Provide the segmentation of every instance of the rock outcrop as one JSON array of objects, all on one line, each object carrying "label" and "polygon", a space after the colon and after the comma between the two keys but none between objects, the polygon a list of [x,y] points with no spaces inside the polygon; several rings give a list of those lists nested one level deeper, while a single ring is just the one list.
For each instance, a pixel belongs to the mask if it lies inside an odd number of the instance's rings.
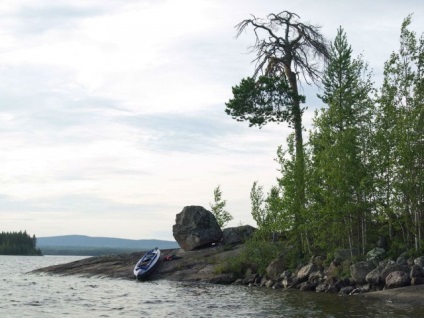
[{"label": "rock outcrop", "polygon": [[176,223],[173,227],[173,236],[182,249],[189,251],[202,247],[209,246],[222,240],[223,234],[221,229],[218,224],[214,215],[209,211],[200,206],[186,206],[180,213],[176,215]]},{"label": "rock outcrop", "polygon": [[223,231],[223,240],[224,244],[228,245],[233,244],[240,244],[245,242],[248,238],[252,237],[254,232],[257,229],[249,225],[246,225],[242,226],[225,228]]}]

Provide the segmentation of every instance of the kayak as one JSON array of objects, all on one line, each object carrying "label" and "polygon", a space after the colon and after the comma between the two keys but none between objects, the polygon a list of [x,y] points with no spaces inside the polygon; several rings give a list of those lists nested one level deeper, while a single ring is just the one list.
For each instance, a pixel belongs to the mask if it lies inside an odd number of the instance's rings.
[{"label": "kayak", "polygon": [[157,248],[154,249],[149,251],[143,255],[137,263],[134,268],[134,275],[138,278],[142,278],[147,276],[152,272],[160,257],[160,250]]}]

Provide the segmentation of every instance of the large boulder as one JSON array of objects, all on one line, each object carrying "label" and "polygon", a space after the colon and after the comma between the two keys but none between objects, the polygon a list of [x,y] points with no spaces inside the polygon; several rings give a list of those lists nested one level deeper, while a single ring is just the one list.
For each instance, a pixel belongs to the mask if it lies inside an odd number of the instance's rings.
[{"label": "large boulder", "polygon": [[384,249],[379,247],[375,247],[367,253],[366,258],[369,262],[370,261],[377,263],[382,259],[383,259],[385,254],[385,250]]},{"label": "large boulder", "polygon": [[209,211],[200,206],[186,206],[180,213],[176,215],[176,223],[173,227],[173,236],[182,249],[189,251],[201,247],[207,246],[220,241],[223,235],[221,228],[220,228],[214,215]]},{"label": "large boulder", "polygon": [[245,242],[248,238],[252,237],[253,233],[257,229],[249,225],[245,225],[243,226],[225,228],[223,231],[223,240],[224,244],[228,245],[233,244],[240,244]]},{"label": "large boulder", "polygon": [[352,279],[353,278],[357,284],[367,284],[366,277],[375,267],[371,262],[362,261],[354,264],[350,267]]},{"label": "large boulder", "polygon": [[312,263],[310,263],[305,266],[304,266],[298,271],[297,275],[298,283],[303,282],[308,280],[310,275],[315,272],[319,269],[317,265]]},{"label": "large boulder", "polygon": [[386,277],[385,284],[386,282],[385,288],[388,289],[396,288],[400,287],[409,286],[411,282],[409,275],[403,271],[393,271]]},{"label": "large boulder", "polygon": [[342,269],[342,265],[339,259],[334,259],[330,264],[328,268],[325,272],[326,276],[331,278],[332,277],[338,277]]},{"label": "large boulder", "polygon": [[281,277],[280,276],[287,268],[287,262],[284,256],[280,255],[279,257],[275,259],[267,266],[266,271],[268,277],[274,280],[276,280]]},{"label": "large boulder", "polygon": [[395,262],[392,261],[388,263],[387,264],[381,273],[381,277],[382,281],[385,281],[388,275],[393,272],[398,271],[402,271],[409,275],[410,273],[410,268],[406,265],[400,265],[395,263]]},{"label": "large boulder", "polygon": [[384,285],[384,283],[381,277],[381,273],[383,269],[383,267],[382,266],[378,266],[378,267],[374,269],[366,275],[366,282],[367,282],[373,286],[377,286]]}]

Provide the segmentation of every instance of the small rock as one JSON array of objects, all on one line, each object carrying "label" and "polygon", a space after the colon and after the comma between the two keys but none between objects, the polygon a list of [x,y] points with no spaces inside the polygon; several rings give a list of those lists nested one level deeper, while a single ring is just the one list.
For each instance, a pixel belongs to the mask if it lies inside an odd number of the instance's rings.
[{"label": "small rock", "polygon": [[271,287],[274,289],[279,289],[283,287],[282,283],[281,282],[277,282]]},{"label": "small rock", "polygon": [[341,288],[339,294],[345,295],[349,295],[354,289],[352,286],[349,286]]},{"label": "small rock", "polygon": [[265,286],[269,288],[273,286],[275,283],[276,282],[270,279],[265,283]]},{"label": "small rock", "polygon": [[418,265],[413,265],[410,272],[410,277],[411,279],[415,277],[424,277],[424,269],[422,268]]},{"label": "small rock", "polygon": [[317,285],[314,285],[309,282],[304,282],[302,283],[301,283],[299,287],[300,287],[300,291],[311,291],[315,290],[316,286]]},{"label": "small rock", "polygon": [[424,277],[412,277],[411,280],[411,285],[420,285],[424,284]]},{"label": "small rock", "polygon": [[414,260],[414,264],[415,264],[421,267],[422,268],[424,268],[424,256],[420,256],[422,257],[419,257],[415,259]]}]

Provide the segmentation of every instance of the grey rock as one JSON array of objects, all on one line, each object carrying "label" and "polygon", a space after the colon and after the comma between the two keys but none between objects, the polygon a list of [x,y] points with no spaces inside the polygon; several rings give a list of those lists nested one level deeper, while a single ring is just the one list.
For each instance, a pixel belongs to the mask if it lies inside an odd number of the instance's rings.
[{"label": "grey rock", "polygon": [[381,260],[384,257],[385,253],[385,249],[379,247],[375,247],[377,248],[374,248],[367,253],[366,258],[369,261],[377,262]]},{"label": "grey rock", "polygon": [[339,289],[334,285],[330,285],[326,291],[324,292],[327,293],[335,294],[339,292]]},{"label": "grey rock", "polygon": [[285,258],[282,254],[279,257],[275,259],[267,266],[266,271],[268,277],[274,280],[275,280],[279,279],[280,275],[283,271],[287,269],[287,266]]},{"label": "grey rock", "polygon": [[346,295],[352,294],[351,293],[354,289],[355,288],[351,286],[347,286],[342,288],[341,288],[339,292],[339,294]]},{"label": "grey rock", "polygon": [[322,270],[317,270],[319,271],[310,274],[308,280],[311,283],[315,285],[317,285],[323,282],[324,280],[324,274]]},{"label": "grey rock", "polygon": [[418,265],[414,265],[411,267],[410,276],[411,279],[415,277],[424,277],[424,269],[422,268]]},{"label": "grey rock", "polygon": [[242,226],[225,228],[223,231],[223,243],[227,245],[236,244],[241,244],[245,242],[248,238],[252,237],[253,234],[256,230],[257,229],[249,225],[246,225]]},{"label": "grey rock", "polygon": [[385,284],[385,288],[388,289],[398,288],[401,287],[408,286],[412,283],[411,282],[409,275],[403,271],[393,271],[386,277]]},{"label": "grey rock", "polygon": [[396,261],[396,264],[401,265],[408,265],[407,260],[407,258],[403,256],[399,256]]},{"label": "grey rock", "polygon": [[317,286],[311,283],[306,281],[306,282],[301,283],[299,287],[300,291],[314,291],[316,287]]},{"label": "grey rock", "polygon": [[411,280],[411,285],[423,285],[424,283],[424,277],[412,277]]},{"label": "grey rock", "polygon": [[363,262],[359,262],[352,265],[351,265],[350,269],[351,271],[351,275],[355,282],[359,284],[367,284],[366,277],[375,267],[373,263],[364,261]]},{"label": "grey rock", "polygon": [[280,275],[280,279],[283,279],[287,277],[292,277],[293,274],[292,273],[290,270],[287,270],[283,271]]},{"label": "grey rock", "polygon": [[281,282],[277,282],[271,287],[274,289],[278,289],[283,288],[283,286]]},{"label": "grey rock", "polygon": [[311,263],[307,265],[302,267],[298,272],[297,275],[298,282],[302,282],[307,281],[310,275],[311,274],[317,271],[318,269],[317,265]]},{"label": "grey rock", "polygon": [[325,283],[322,283],[317,286],[315,291],[318,292],[326,292],[328,289],[329,287],[330,286]]},{"label": "grey rock", "polygon": [[337,260],[335,260],[331,262],[328,268],[325,272],[325,275],[329,277],[337,277],[339,274],[341,267],[341,263]]},{"label": "grey rock", "polygon": [[406,265],[399,265],[395,263],[391,262],[390,261],[382,271],[381,274],[381,278],[383,282],[386,281],[387,276],[391,273],[397,271],[401,271],[405,272],[408,276],[408,278],[410,274],[410,270],[408,266]]},{"label": "grey rock", "polygon": [[263,277],[261,280],[259,287],[260,286],[261,287],[265,286],[268,280],[266,277]]},{"label": "grey rock", "polygon": [[380,266],[378,266],[378,267],[374,269],[366,275],[366,282],[374,286],[378,286],[384,283],[384,282],[381,277],[381,273],[383,268]]},{"label": "grey rock", "polygon": [[269,288],[273,286],[275,283],[275,281],[271,279],[269,279],[265,284],[265,286]]},{"label": "grey rock", "polygon": [[288,288],[292,287],[295,283],[291,277],[285,277],[284,279],[283,277],[282,284],[284,288]]},{"label": "grey rock", "polygon": [[422,268],[424,268],[424,256],[420,256],[422,257],[419,257],[415,259],[414,260],[414,264],[415,264],[421,267]]},{"label": "grey rock", "polygon": [[222,231],[218,224],[214,215],[209,211],[200,206],[186,206],[180,213],[176,215],[176,223],[173,227],[173,235],[180,247],[186,251],[190,251],[200,247],[209,246],[213,243],[219,242],[222,238]]}]

